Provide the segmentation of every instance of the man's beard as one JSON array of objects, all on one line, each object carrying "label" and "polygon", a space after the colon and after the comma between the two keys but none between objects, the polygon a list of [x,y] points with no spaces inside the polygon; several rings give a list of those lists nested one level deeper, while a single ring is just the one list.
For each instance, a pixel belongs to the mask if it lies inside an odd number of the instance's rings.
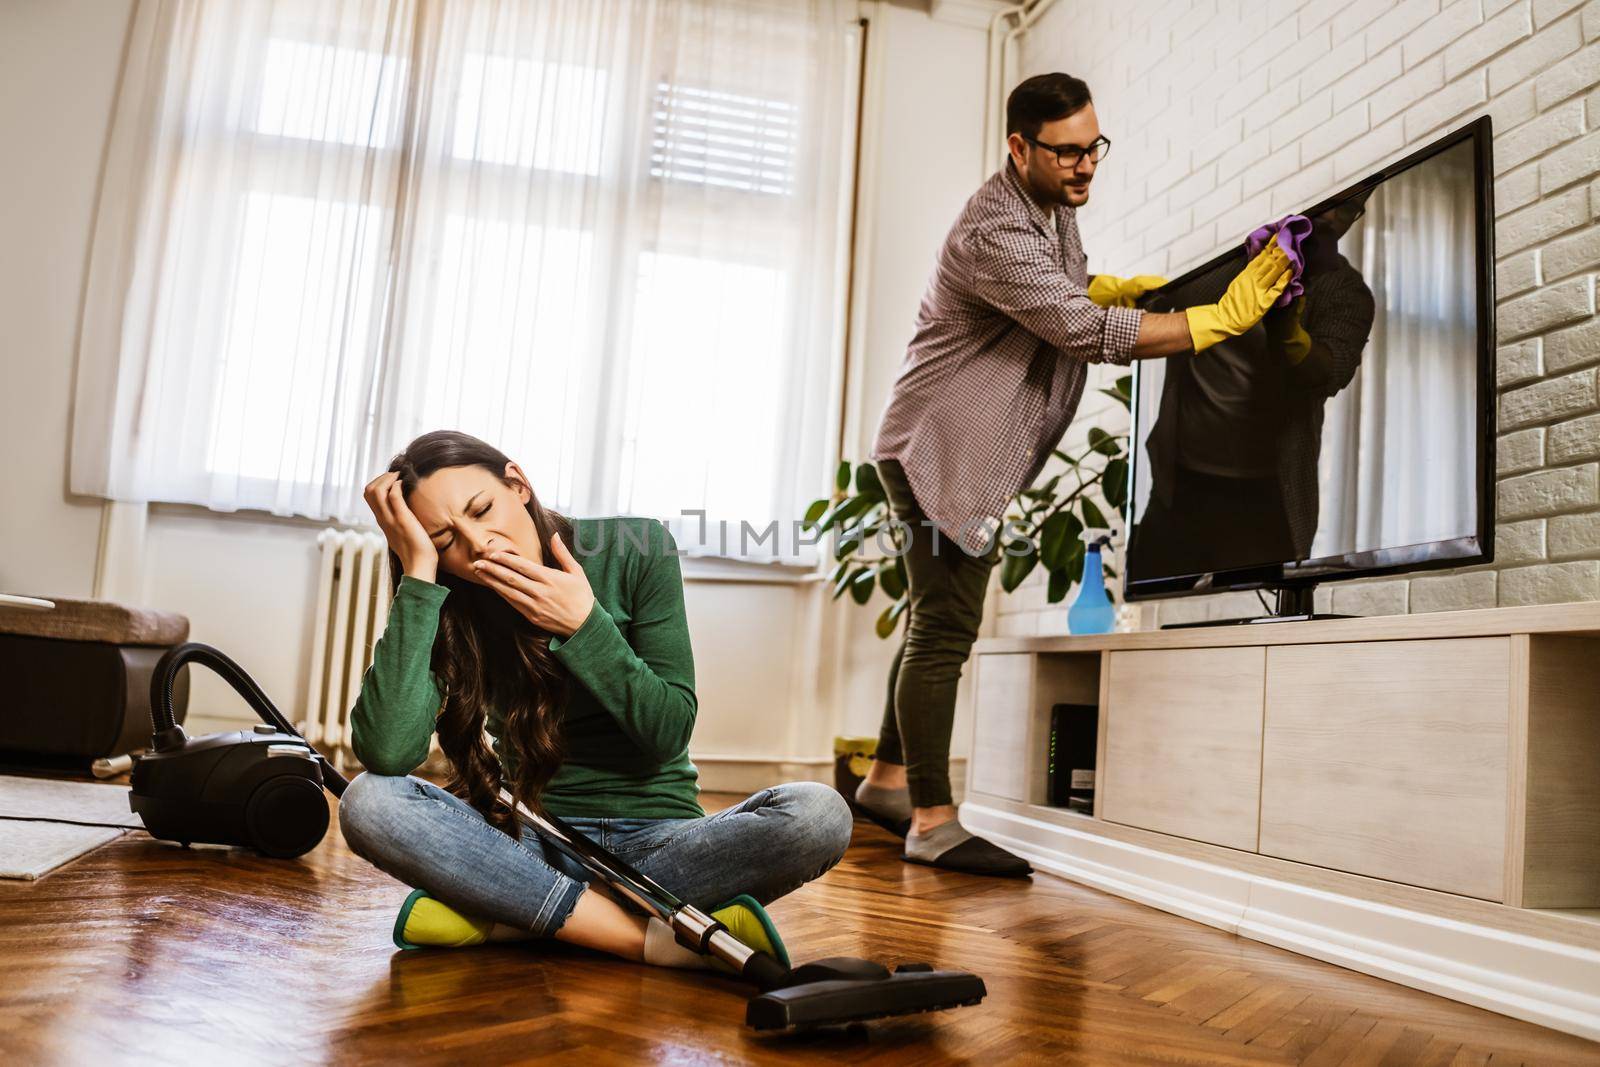
[{"label": "man's beard", "polygon": [[[1030,172],[1028,179],[1028,183],[1036,198],[1042,202],[1053,206],[1072,207],[1073,203],[1071,197],[1072,192],[1066,180],[1053,177],[1047,180],[1041,180]],[[1082,191],[1087,193],[1087,184]]]}]

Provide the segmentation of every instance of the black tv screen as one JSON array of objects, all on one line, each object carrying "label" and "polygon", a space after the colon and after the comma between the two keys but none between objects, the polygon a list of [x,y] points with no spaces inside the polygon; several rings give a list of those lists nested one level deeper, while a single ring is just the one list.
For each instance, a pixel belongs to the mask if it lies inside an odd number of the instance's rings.
[{"label": "black tv screen", "polygon": [[[1485,116],[1302,212],[1312,224],[1303,244],[1302,294],[1249,331],[1197,355],[1136,363],[1126,592],[1131,599],[1254,588],[1302,589],[1321,581],[1492,560],[1494,436],[1493,209],[1490,123]],[[1138,306],[1151,311],[1174,311],[1217,301],[1248,259],[1241,244],[1141,298]]]}]

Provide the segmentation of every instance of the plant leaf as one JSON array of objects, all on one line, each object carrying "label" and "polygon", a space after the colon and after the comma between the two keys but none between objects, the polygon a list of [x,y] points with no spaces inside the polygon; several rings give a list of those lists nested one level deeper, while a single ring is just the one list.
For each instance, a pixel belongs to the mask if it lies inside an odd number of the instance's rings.
[{"label": "plant leaf", "polygon": [[1050,572],[1047,598],[1049,603],[1059,603],[1064,599],[1070,589],[1071,581],[1068,571],[1064,569],[1054,569]]},{"label": "plant leaf", "polygon": [[820,532],[824,532],[836,526],[843,528],[847,526],[850,520],[861,514],[873,505],[875,501],[863,496],[856,495],[846,497],[837,503],[821,520],[817,527]]},{"label": "plant leaf", "polygon": [[1012,555],[1006,553],[1002,567],[1001,581],[1003,590],[1010,593],[1020,586],[1039,561],[1035,545],[1029,542],[1026,553]]},{"label": "plant leaf", "polygon": [[1091,449],[1096,452],[1108,456],[1115,456],[1122,451],[1120,440],[1116,437],[1097,427],[1091,427],[1088,432],[1088,442]]},{"label": "plant leaf", "polygon": [[877,502],[866,496],[858,495],[847,498],[843,506],[835,512],[835,522],[842,526],[867,511]]},{"label": "plant leaf", "polygon": [[808,529],[813,526],[828,509],[830,502],[829,498],[821,498],[812,502],[805,513],[803,520],[802,529]]},{"label": "plant leaf", "polygon": [[1041,499],[1047,499],[1053,497],[1063,475],[1058,473],[1041,483],[1021,491],[1018,496],[1036,500]]},{"label": "plant leaf", "polygon": [[887,559],[878,564],[877,571],[879,583],[885,593],[892,598],[898,599],[906,593],[906,587],[902,579],[901,560],[897,558]]},{"label": "plant leaf", "polygon": [[1044,523],[1039,536],[1039,554],[1044,565],[1053,571],[1063,565],[1070,554],[1073,541],[1081,531],[1081,525],[1070,511],[1063,509],[1050,516]]},{"label": "plant leaf", "polygon": [[841,539],[835,550],[835,558],[842,561],[851,562],[850,558],[861,546],[862,540],[859,534],[853,534]]},{"label": "plant leaf", "polygon": [[1128,465],[1125,459],[1116,458],[1107,463],[1101,483],[1102,491],[1107,503],[1120,513],[1126,505]]},{"label": "plant leaf", "polygon": [[902,596],[880,614],[875,627],[878,637],[886,639],[894,632],[900,616],[905,612],[909,602],[908,597]]},{"label": "plant leaf", "polygon": [[1112,388],[1103,388],[1099,391],[1118,401],[1125,408],[1131,410],[1132,386],[1132,374],[1120,376],[1113,384]]},{"label": "plant leaf", "polygon": [[[860,572],[852,572],[841,577],[835,580],[834,587],[832,591],[833,598],[837,599],[849,588],[855,573]],[[845,560],[845,564],[853,564],[855,561]]]},{"label": "plant leaf", "polygon": [[835,486],[837,491],[844,492],[848,490],[851,482],[851,464],[847,461],[841,461],[835,477]]},{"label": "plant leaf", "polygon": [[886,504],[880,500],[870,503],[866,508],[857,518],[856,527],[860,530],[863,542],[872,537],[881,529],[888,516]]},{"label": "plant leaf", "polygon": [[1081,535],[1084,527],[1079,517],[1068,509],[1064,509],[1068,517],[1068,543],[1070,552],[1080,554],[1084,551]]},{"label": "plant leaf", "polygon": [[875,588],[875,573],[872,569],[863,568],[854,575],[850,582],[849,590],[856,603],[863,605],[869,601]]},{"label": "plant leaf", "polygon": [[1079,499],[1079,503],[1083,516],[1083,520],[1086,528],[1107,529],[1108,525],[1102,512],[1092,499],[1086,496]]}]

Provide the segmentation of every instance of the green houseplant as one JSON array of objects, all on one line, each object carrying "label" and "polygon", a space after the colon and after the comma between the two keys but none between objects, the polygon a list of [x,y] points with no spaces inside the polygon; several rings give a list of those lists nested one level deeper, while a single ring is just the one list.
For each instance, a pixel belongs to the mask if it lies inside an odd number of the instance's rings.
[{"label": "green houseplant", "polygon": [[[1062,466],[1013,498],[1004,518],[1001,581],[1004,592],[1013,592],[1039,565],[1047,569],[1049,603],[1060,603],[1081,577],[1085,554],[1082,530],[1109,526],[1101,506],[1089,495],[1093,489],[1120,516],[1125,512],[1128,474],[1128,434],[1090,427],[1085,448],[1075,456],[1058,449],[1051,454]],[[813,501],[804,514],[803,528],[821,536],[833,532],[831,584],[834,599],[847,595],[865,606],[879,587],[892,601],[877,617],[876,632],[882,639],[893,635],[908,605],[908,581],[902,557],[904,531],[894,520],[874,464],[842,461],[830,495]],[[1131,408],[1131,376],[1125,375],[1100,392],[1117,401],[1125,411]],[[1115,578],[1115,572],[1108,566],[1107,577]]]}]

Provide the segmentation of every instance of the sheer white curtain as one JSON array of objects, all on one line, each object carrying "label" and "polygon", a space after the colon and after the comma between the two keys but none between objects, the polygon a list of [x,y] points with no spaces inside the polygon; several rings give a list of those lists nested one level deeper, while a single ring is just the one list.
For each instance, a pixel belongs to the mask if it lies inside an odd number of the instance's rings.
[{"label": "sheer white curtain", "polygon": [[74,414],[71,488],[88,495],[365,521],[358,490],[413,435],[435,428],[459,428],[495,443],[523,465],[546,502],[583,515],[623,511],[669,518],[689,509],[753,526],[784,517],[825,475],[842,318],[858,43],[850,0],[139,0],[122,80],[94,237]]},{"label": "sheer white curtain", "polygon": [[1364,217],[1341,239],[1341,250],[1372,290],[1376,306],[1371,335],[1354,380],[1327,403],[1319,468],[1321,512],[1311,557],[1398,547],[1469,536],[1476,531],[1476,304],[1473,163],[1468,142],[1381,183],[1366,203]]}]

